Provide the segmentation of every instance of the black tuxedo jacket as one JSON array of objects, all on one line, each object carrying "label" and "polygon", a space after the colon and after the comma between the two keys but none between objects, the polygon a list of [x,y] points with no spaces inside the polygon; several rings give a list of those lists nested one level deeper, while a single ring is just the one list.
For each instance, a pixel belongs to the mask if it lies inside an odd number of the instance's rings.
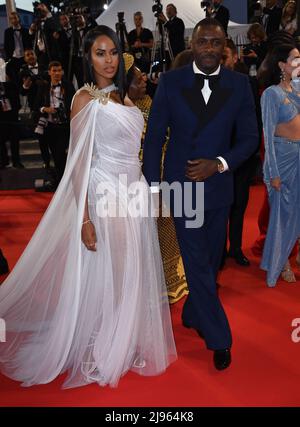
[{"label": "black tuxedo jacket", "polygon": [[264,15],[268,15],[268,17],[267,24],[265,30],[266,30],[266,34],[269,35],[279,30],[282,14],[282,10],[280,7],[276,6],[272,9],[264,8],[263,13],[264,11]]},{"label": "black tuxedo jacket", "polygon": [[[5,30],[4,35],[4,47],[6,60],[8,60],[12,58],[15,48],[14,31],[12,27],[10,27]],[[21,29],[21,35],[24,49],[28,48],[32,48],[33,42],[32,36],[29,35],[28,29],[22,28]]]},{"label": "black tuxedo jacket", "polygon": [[215,15],[215,19],[216,19],[220,22],[224,29],[227,35],[227,31],[229,19],[229,10],[225,7],[222,5],[221,5]]},{"label": "black tuxedo jacket", "polygon": [[[27,99],[30,110],[33,110],[35,103],[38,91],[38,87],[46,82],[49,78],[47,70],[41,65],[39,65],[38,70],[38,74],[34,75],[28,65],[24,64],[21,68],[19,75],[19,80],[20,94],[27,97]],[[23,79],[31,75],[32,80],[32,84],[29,89],[23,89]]]},{"label": "black tuxedo jacket", "polygon": [[[38,87],[36,101],[34,105],[34,110],[36,114],[36,120],[41,116],[40,109],[42,107],[50,107],[50,90],[51,84],[48,82]],[[70,112],[72,99],[75,93],[75,90],[73,84],[67,81],[62,81],[62,87],[64,103],[65,109],[68,119],[70,118]]]},{"label": "black tuxedo jacket", "polygon": [[176,55],[185,49],[185,43],[184,36],[185,28],[184,23],[181,19],[176,16],[171,20],[167,21],[164,25],[168,32],[169,39],[172,50],[172,52],[175,59]]}]

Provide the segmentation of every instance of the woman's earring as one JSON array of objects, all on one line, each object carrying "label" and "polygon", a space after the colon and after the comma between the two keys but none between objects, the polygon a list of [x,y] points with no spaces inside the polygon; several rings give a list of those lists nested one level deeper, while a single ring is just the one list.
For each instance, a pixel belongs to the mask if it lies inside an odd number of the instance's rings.
[{"label": "woman's earring", "polygon": [[281,81],[285,81],[286,79],[286,75],[284,70],[282,68],[281,71],[280,77]]}]

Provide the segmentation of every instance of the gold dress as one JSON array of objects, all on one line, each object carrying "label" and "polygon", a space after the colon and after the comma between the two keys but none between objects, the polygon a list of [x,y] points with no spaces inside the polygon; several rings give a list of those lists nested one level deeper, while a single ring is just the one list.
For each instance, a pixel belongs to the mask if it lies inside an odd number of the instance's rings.
[{"label": "gold dress", "polygon": [[[171,304],[176,302],[181,299],[184,295],[188,294],[188,289],[183,264],[177,240],[173,218],[171,217],[159,217],[157,221],[159,240],[162,256],[164,270],[169,299]],[[149,95],[145,95],[142,99],[135,101],[135,105],[140,109],[144,117],[145,123],[140,154],[141,162],[143,157],[143,142],[146,131],[148,119],[152,101]],[[161,177],[163,173],[164,158],[168,143],[168,137],[163,148],[161,163]]]}]

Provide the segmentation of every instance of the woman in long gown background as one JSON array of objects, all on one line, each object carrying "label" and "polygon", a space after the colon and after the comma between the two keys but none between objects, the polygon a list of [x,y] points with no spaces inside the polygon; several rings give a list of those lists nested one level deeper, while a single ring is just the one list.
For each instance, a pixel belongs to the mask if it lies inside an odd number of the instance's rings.
[{"label": "woman in long gown background", "polygon": [[[176,353],[171,324],[168,300],[159,248],[155,218],[132,215],[127,207],[132,199],[127,186],[140,190],[139,201],[142,211],[150,199],[150,191],[141,172],[139,158],[140,140],[144,123],[140,112],[125,95],[125,75],[122,54],[116,34],[106,26],[98,26],[86,35],[84,49],[90,84],[83,88],[75,95],[71,115],[71,137],[66,169],[62,180],[39,226],[14,269],[0,288],[0,317],[6,321],[7,342],[0,345],[0,368],[3,373],[27,386],[50,382],[63,372],[69,371],[64,387],[74,387],[96,382],[100,385],[116,386],[121,376],[130,369],[142,375],[155,375],[163,372],[176,357]],[[110,214],[117,209],[115,218]]]},{"label": "woman in long gown background", "polygon": [[296,280],[288,258],[300,234],[300,92],[293,87],[292,74],[297,70],[297,63],[300,59],[300,52],[291,44],[276,47],[268,62],[269,78],[273,84],[264,91],[261,97],[263,125],[265,145],[264,174],[264,179],[268,192],[270,208],[270,217],[261,265],[263,269],[267,271],[267,284],[271,287],[275,286],[280,274],[287,282],[295,282]]}]

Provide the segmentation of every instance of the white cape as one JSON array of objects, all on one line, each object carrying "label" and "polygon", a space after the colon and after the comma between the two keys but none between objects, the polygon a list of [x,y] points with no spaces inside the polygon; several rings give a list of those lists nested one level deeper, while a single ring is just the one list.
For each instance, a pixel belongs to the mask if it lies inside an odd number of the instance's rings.
[{"label": "white cape", "polygon": [[[162,270],[158,244],[156,235],[154,236],[152,269],[158,263],[158,273],[154,272],[149,285],[155,287],[155,294],[149,296],[150,301],[141,301],[137,298],[123,301],[129,307],[114,325],[115,319],[106,319],[106,325],[99,329],[99,324],[95,326],[97,319],[91,317],[100,307],[93,304],[96,298],[85,284],[89,271],[84,272],[83,263],[85,249],[81,241],[81,227],[92,159],[97,114],[103,106],[93,99],[72,119],[70,144],[66,168],[61,182],[48,208],[27,247],[12,272],[0,288],[0,318],[5,320],[7,329],[6,343],[0,343],[0,370],[9,377],[22,382],[24,386],[49,382],[68,369],[69,375],[64,387],[72,387],[86,384],[95,381],[102,385],[116,386],[120,377],[130,369],[144,375],[153,375],[163,372],[171,361],[176,360],[176,353],[171,326],[167,294],[161,274]],[[135,331],[143,319],[137,317],[139,311],[134,304],[147,304],[139,308],[143,310],[151,310],[150,316],[159,318],[158,322],[152,321],[151,332],[148,324],[145,332],[147,340],[142,342],[133,334],[144,335],[142,330]],[[151,224],[151,233],[156,233],[155,227]],[[132,342],[137,353],[132,354]],[[104,276],[106,272],[96,271]],[[132,258],[132,263],[140,262]]]}]

